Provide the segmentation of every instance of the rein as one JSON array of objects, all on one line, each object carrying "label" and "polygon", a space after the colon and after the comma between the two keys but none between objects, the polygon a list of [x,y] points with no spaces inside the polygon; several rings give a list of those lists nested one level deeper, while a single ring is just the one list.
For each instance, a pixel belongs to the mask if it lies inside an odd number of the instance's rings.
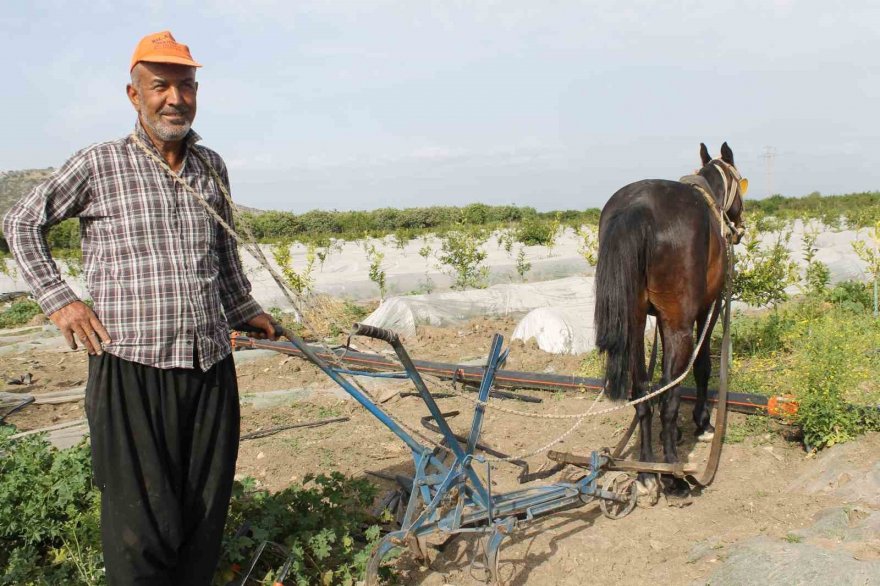
[{"label": "rein", "polygon": [[[721,159],[715,159],[711,162],[719,163],[715,167],[721,176],[723,182],[724,200],[722,208],[725,214],[729,211],[733,204],[738,191],[741,189],[742,176],[735,167],[727,163]],[[727,175],[722,169],[722,167],[728,171],[734,177],[735,181],[730,181],[728,187],[728,180]]]},{"label": "rein", "polygon": [[[744,229],[736,227],[727,214],[735,201],[737,194],[743,195],[748,183],[741,175],[735,167],[720,159],[714,159],[708,164],[717,163],[714,167],[721,176],[723,187],[723,203],[719,205],[706,178],[697,174],[682,177],[679,181],[692,186],[700,192],[718,222],[723,239],[729,243],[733,242],[737,236],[742,236]],[[729,179],[725,170],[729,171],[734,180]]]}]

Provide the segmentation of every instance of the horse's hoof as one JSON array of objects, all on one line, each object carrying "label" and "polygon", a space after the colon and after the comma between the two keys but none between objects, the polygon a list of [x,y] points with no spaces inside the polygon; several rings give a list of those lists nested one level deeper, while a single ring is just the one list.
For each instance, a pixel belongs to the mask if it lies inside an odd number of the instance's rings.
[{"label": "horse's hoof", "polygon": [[671,478],[665,483],[664,492],[667,497],[678,499],[684,499],[690,496],[690,485],[684,479],[676,478]]},{"label": "horse's hoof", "polygon": [[695,433],[698,442],[710,442],[714,438],[715,432],[715,428],[711,424],[707,422],[704,426],[697,426]]},{"label": "horse's hoof", "polygon": [[660,494],[659,485],[654,475],[643,475],[639,474],[640,478],[637,480],[638,500],[639,505],[655,506],[658,503]]}]

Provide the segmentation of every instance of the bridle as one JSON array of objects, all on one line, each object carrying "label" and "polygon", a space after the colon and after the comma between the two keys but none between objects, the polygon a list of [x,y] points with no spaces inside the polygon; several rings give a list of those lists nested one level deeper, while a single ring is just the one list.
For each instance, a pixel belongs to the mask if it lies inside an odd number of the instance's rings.
[{"label": "bridle", "polygon": [[[720,174],[723,184],[723,199],[721,211],[725,222],[737,242],[742,236],[745,230],[742,226],[738,226],[729,218],[728,213],[735,202],[738,195],[741,207],[743,200],[748,188],[748,180],[742,177],[738,170],[734,166],[719,158],[709,161],[710,165],[715,163],[714,167]],[[728,177],[729,173],[732,178]]]}]

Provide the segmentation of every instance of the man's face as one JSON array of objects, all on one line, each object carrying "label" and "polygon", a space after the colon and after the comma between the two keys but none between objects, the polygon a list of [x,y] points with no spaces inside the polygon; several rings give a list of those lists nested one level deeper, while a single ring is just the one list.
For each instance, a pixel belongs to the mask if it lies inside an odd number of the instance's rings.
[{"label": "man's face", "polygon": [[139,115],[143,125],[150,135],[165,142],[174,142],[182,140],[188,133],[196,113],[196,97],[198,85],[195,79],[195,68],[186,66],[167,64],[139,62],[132,71],[132,82],[127,88],[129,98]]}]

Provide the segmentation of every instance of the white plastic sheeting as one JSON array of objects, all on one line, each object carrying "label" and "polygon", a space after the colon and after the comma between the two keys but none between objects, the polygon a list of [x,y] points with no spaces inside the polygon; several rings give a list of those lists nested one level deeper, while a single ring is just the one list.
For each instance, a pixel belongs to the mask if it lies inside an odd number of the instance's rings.
[{"label": "white plastic sheeting", "polygon": [[563,279],[533,283],[495,285],[486,289],[389,298],[378,309],[365,319],[364,323],[393,330],[402,335],[415,335],[417,325],[443,326],[483,316],[495,317],[524,315],[535,309],[578,307],[589,314],[589,321],[592,322],[594,295],[594,281],[592,277],[570,277]]},{"label": "white plastic sheeting", "polygon": [[[402,336],[415,335],[417,325],[446,326],[479,317],[523,316],[513,332],[512,339],[526,340],[535,339],[540,349],[553,354],[582,354],[595,348],[594,312],[595,304],[593,277],[571,277],[563,279],[534,283],[497,285],[485,289],[390,298],[362,322],[395,331]],[[646,330],[653,330],[653,318],[649,317]]]},{"label": "white plastic sheeting", "polygon": [[544,307],[533,310],[519,322],[512,335],[513,339],[526,340],[534,338],[539,348],[546,352],[556,354],[582,354],[595,348],[595,330],[593,324],[594,304],[568,307]]},{"label": "white plastic sheeting", "polygon": [[[528,340],[534,338],[539,348],[546,352],[556,354],[582,354],[595,349],[594,302],[587,304],[564,307],[538,308],[526,315],[518,324],[513,333],[513,339]],[[646,324],[646,336],[652,335],[654,324],[654,317],[648,316]]]}]

